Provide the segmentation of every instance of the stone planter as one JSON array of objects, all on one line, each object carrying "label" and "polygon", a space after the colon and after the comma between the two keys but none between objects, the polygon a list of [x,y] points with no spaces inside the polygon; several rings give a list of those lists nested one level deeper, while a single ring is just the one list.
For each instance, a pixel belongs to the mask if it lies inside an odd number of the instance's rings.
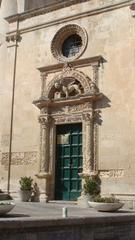
[{"label": "stone planter", "polygon": [[98,211],[107,212],[112,212],[116,211],[121,208],[123,208],[121,207],[125,204],[120,202],[110,203],[98,202],[94,202],[88,201],[88,202],[90,206]]},{"label": "stone planter", "polygon": [[0,201],[0,215],[3,215],[7,213],[13,209],[15,207],[15,203],[6,201],[4,202]]},{"label": "stone planter", "polygon": [[89,194],[84,194],[80,196],[77,201],[78,206],[85,208],[89,208],[90,206],[88,203],[88,201],[92,201],[93,197],[94,196],[90,196]]},{"label": "stone planter", "polygon": [[20,190],[20,200],[24,202],[26,202],[30,201],[31,196],[32,194],[32,190]]}]

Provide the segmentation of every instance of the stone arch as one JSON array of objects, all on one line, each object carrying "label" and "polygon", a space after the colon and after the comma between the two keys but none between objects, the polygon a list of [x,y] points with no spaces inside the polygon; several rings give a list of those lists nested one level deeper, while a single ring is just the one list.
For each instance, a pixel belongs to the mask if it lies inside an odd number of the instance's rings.
[{"label": "stone arch", "polygon": [[91,82],[92,82],[90,78],[82,72],[74,69],[69,69],[71,68],[64,70],[63,69],[62,73],[59,74],[55,76],[54,77],[50,83],[49,84],[47,88],[47,97],[50,98],[52,97],[53,91],[55,84],[55,83],[60,82],[62,82],[69,79],[69,81],[72,80],[72,81],[75,80],[81,85],[83,89],[83,93],[86,94],[90,92],[91,90],[91,86],[90,88]]}]

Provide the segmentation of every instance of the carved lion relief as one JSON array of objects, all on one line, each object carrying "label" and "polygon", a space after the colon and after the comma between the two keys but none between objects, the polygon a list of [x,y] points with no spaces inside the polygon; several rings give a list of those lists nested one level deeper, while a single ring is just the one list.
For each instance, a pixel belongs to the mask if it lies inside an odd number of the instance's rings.
[{"label": "carved lion relief", "polygon": [[54,77],[47,87],[47,95],[49,99],[55,98],[53,99],[65,97],[66,98],[83,94],[94,94],[97,92],[97,88],[95,84],[96,83],[93,83],[89,77],[84,74],[84,73],[74,69],[73,68],[68,66],[67,68],[64,68],[62,72]]},{"label": "carved lion relief", "polygon": [[72,96],[74,96],[81,95],[83,92],[84,91],[82,86],[81,85],[77,80],[67,79],[66,78],[67,82],[66,80],[67,83],[64,83],[64,81],[60,81],[55,83],[54,86],[54,94],[53,98],[56,99],[65,97],[68,98]]}]

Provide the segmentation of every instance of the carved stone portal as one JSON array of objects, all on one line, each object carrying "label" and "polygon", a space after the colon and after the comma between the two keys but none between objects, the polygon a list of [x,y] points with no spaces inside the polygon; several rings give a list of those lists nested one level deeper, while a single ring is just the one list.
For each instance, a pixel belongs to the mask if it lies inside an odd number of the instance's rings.
[{"label": "carved stone portal", "polygon": [[94,70],[93,81],[87,76],[83,73],[66,64],[60,73],[55,75],[53,79],[46,86],[45,80],[46,82],[47,74],[42,72],[42,86],[41,97],[33,103],[41,110],[41,112],[39,119],[41,131],[40,140],[40,157],[39,172],[37,176],[45,179],[45,200],[49,198],[54,199],[55,173],[55,151],[56,127],[58,124],[77,123],[82,123],[83,141],[83,175],[87,175],[94,171],[96,171],[95,166],[97,166],[96,162],[97,160],[95,156],[95,144],[96,144],[94,136],[94,110],[94,102],[100,99],[102,95],[99,92],[95,79],[98,75],[99,74],[94,72],[98,70],[97,66]]}]

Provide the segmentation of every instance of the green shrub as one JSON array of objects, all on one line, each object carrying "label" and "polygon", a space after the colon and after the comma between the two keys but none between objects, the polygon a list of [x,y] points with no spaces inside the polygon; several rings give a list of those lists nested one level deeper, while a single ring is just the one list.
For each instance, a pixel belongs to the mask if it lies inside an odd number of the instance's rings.
[{"label": "green shrub", "polygon": [[95,196],[93,200],[94,202],[98,202],[109,203],[118,203],[119,201],[119,199],[117,199],[114,197],[102,197],[99,195],[97,196]]},{"label": "green shrub", "polygon": [[32,186],[33,180],[31,177],[21,177],[20,182],[19,180],[20,185],[20,189],[23,190],[32,190]]},{"label": "green shrub", "polygon": [[85,176],[84,179],[85,181],[83,186],[84,192],[85,194],[94,195],[94,196],[99,194],[100,192],[100,181],[99,177],[93,177]]}]

